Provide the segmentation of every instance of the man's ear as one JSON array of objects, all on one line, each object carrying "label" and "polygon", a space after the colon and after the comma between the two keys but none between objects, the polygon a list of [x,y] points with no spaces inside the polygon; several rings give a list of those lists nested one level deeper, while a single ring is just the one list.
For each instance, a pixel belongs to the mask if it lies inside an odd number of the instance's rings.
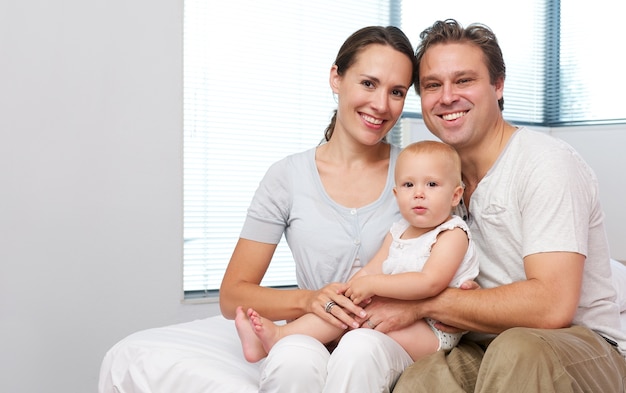
[{"label": "man's ear", "polygon": [[499,77],[496,81],[494,85],[494,86],[496,90],[497,98],[498,100],[502,99],[503,95],[504,83],[504,79],[503,77]]},{"label": "man's ear", "polygon": [[333,93],[338,94],[339,92],[339,88],[341,83],[342,77],[338,74],[337,69],[338,69],[337,65],[333,65],[331,68],[330,72],[329,83]]}]

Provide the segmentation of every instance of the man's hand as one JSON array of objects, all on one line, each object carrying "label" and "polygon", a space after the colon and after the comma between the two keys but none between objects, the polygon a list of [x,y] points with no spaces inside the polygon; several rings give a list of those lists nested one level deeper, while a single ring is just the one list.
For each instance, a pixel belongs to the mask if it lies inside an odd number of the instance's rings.
[{"label": "man's hand", "polygon": [[[423,311],[429,303],[436,299],[432,298],[421,300],[401,300],[379,297],[373,297],[371,303],[364,306],[367,313],[367,318],[355,318],[356,321],[361,324],[361,327],[368,327],[386,333],[404,328],[427,316]],[[439,323],[435,325],[444,332],[453,333],[462,332],[466,330]],[[460,287],[467,291],[481,288],[475,281],[466,281]]]},{"label": "man's hand", "polygon": [[459,288],[462,289],[469,289],[471,290],[476,289],[480,289],[480,285],[474,281],[469,280],[464,282],[463,282]]},{"label": "man's hand", "polygon": [[378,297],[374,297],[371,302],[365,308],[367,314],[367,318],[362,318],[354,317],[360,323],[362,327],[370,328],[386,333],[404,328],[414,323],[418,320],[422,318],[418,312],[420,305],[423,301],[409,301],[386,298]]}]

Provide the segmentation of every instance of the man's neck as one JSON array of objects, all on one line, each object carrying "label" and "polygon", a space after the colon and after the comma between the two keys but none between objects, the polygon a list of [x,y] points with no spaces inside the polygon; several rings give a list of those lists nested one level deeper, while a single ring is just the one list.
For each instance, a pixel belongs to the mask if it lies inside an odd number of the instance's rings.
[{"label": "man's neck", "polygon": [[474,191],[478,185],[495,163],[505,148],[509,140],[518,128],[505,122],[503,122],[501,127],[493,132],[490,136],[485,138],[482,143],[470,149],[459,151],[462,164],[462,175],[465,186],[464,199],[467,206],[469,206],[469,201]]}]

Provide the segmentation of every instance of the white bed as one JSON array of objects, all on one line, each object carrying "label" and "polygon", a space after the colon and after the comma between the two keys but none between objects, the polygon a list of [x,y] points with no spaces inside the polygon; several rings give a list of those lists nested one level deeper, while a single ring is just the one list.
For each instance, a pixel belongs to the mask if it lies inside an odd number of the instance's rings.
[{"label": "white bed", "polygon": [[[99,385],[99,393],[204,393],[208,392],[231,393],[257,392],[260,373],[258,365],[248,363],[243,356],[233,321],[227,320],[220,315],[200,320],[137,332],[116,343],[106,354],[101,365]],[[614,284],[618,291],[622,312],[622,326],[626,330],[626,267],[616,262],[613,265],[614,277]]]},{"label": "white bed", "polygon": [[137,332],[120,341],[107,352],[102,363],[100,375],[99,393],[196,393],[217,392],[224,393],[239,392],[258,392],[259,370],[258,365],[249,363],[244,359],[234,325],[234,321],[225,319],[221,315],[200,320]]}]

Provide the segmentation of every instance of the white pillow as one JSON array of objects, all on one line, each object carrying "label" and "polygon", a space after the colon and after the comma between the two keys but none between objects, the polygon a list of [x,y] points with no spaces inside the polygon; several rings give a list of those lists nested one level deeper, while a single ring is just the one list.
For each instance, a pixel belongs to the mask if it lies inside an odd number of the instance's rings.
[{"label": "white pillow", "polygon": [[623,312],[626,310],[626,266],[618,261],[612,259],[611,261],[612,277],[613,285],[617,292],[617,300],[620,307],[620,311]]}]

